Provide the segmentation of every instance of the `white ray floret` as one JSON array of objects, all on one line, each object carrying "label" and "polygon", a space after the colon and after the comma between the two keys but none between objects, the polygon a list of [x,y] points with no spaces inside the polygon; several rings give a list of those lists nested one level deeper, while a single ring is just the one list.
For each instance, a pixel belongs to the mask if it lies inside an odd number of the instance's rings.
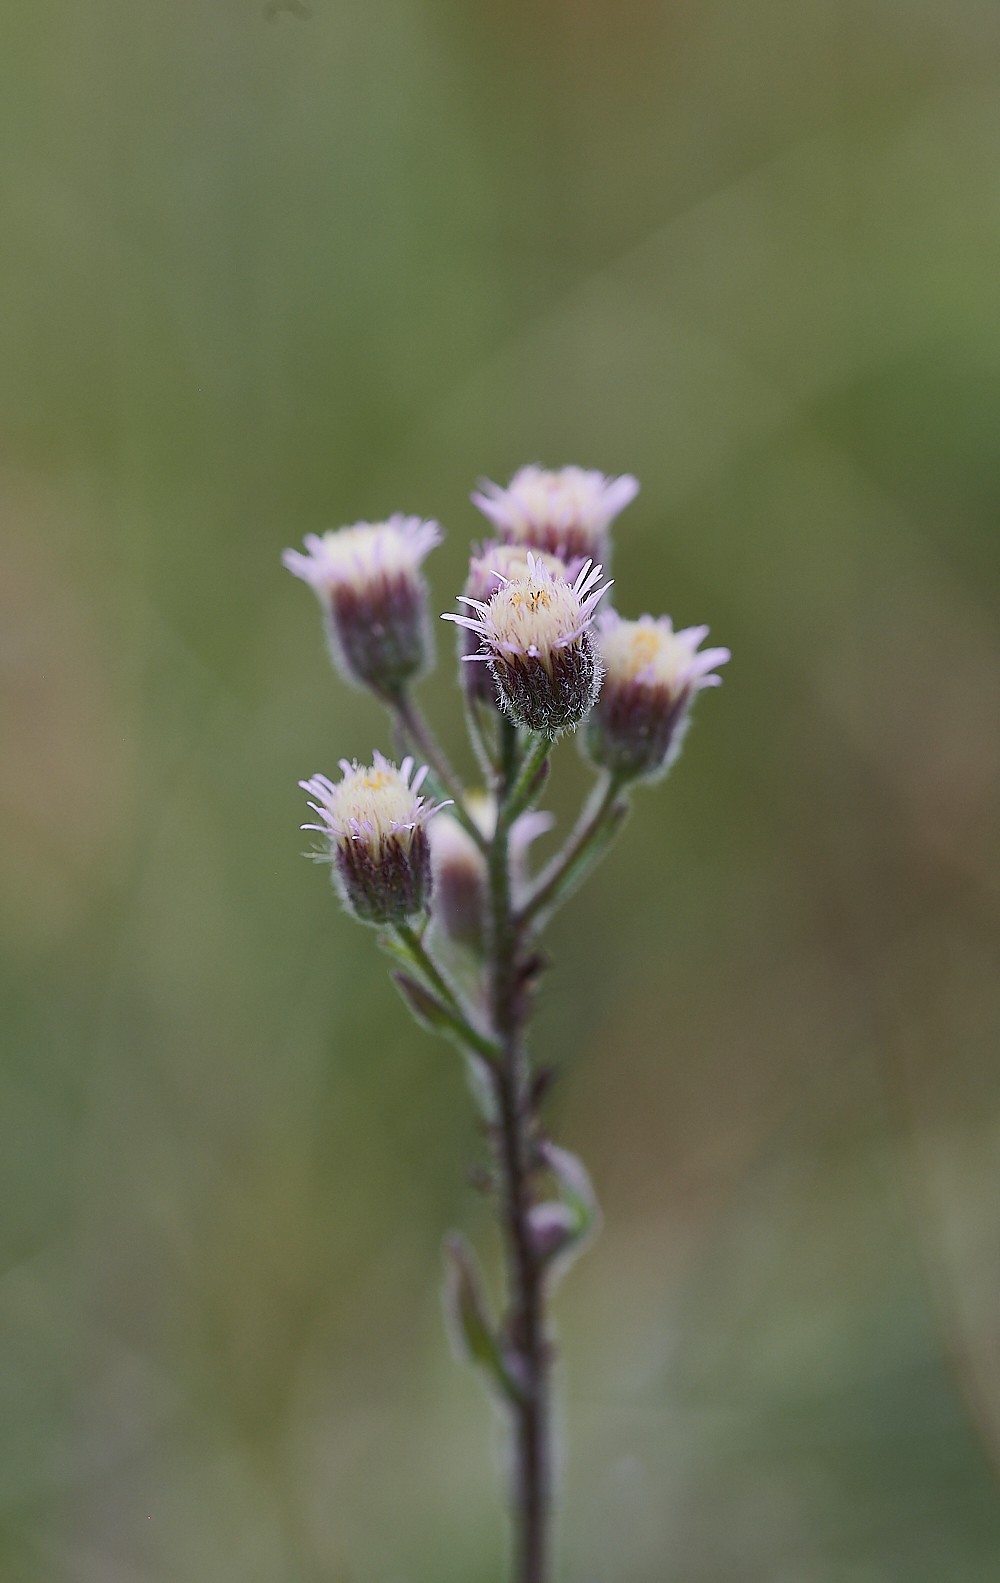
[{"label": "white ray floret", "polygon": [[569,466],[553,471],[531,464],[518,470],[505,490],[490,480],[483,480],[471,500],[496,527],[507,541],[539,547],[558,553],[595,553],[604,551],[604,539],[611,521],[635,498],[640,486],[631,474],[613,478],[598,471]]},{"label": "white ray floret", "polygon": [[346,586],[360,590],[380,579],[392,580],[414,574],[429,551],[441,542],[443,536],[438,522],[396,512],[387,521],[376,523],[361,522],[336,530],[329,530],[321,536],[309,533],[304,539],[307,554],[290,549],[284,551],[282,559],[286,568],[320,592]]},{"label": "white ray floret", "polygon": [[634,621],[622,619],[616,612],[608,610],[599,616],[596,624],[601,652],[606,668],[606,685],[615,686],[632,682],[666,688],[675,694],[720,685],[723,678],[712,672],[730,659],[730,650],[720,647],[697,651],[709,632],[708,626],[692,627],[675,632],[669,615],[655,619],[646,613]]},{"label": "white ray floret", "polygon": [[355,842],[365,844],[376,862],[386,845],[393,839],[405,848],[415,833],[447,803],[430,803],[418,793],[427,773],[427,765],[413,774],[414,760],[408,756],[398,767],[375,750],[372,766],[359,766],[357,762],[339,761],[344,779],[336,784],[320,773],[299,785],[314,799],[309,805],[323,822],[319,824],[306,824],[301,828],[320,832],[341,848]]},{"label": "white ray floret", "polygon": [[557,650],[571,646],[590,625],[599,602],[613,581],[600,582],[603,568],[587,560],[573,584],[552,574],[546,565],[530,551],[526,552],[527,576],[504,581],[488,603],[460,595],[460,601],[479,613],[474,616],[447,613],[442,618],[463,626],[478,635],[485,651],[464,657],[471,660],[501,657],[538,659],[547,666]]}]

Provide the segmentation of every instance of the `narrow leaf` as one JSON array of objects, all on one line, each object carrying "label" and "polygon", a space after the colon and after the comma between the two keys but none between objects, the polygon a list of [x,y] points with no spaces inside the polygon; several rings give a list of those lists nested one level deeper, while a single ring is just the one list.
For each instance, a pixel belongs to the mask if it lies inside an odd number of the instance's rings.
[{"label": "narrow leaf", "polygon": [[475,1080],[474,1089],[478,1099],[489,1091],[487,1072],[496,1055],[495,1045],[474,1028],[408,972],[396,969],[391,975],[410,1011],[422,1026],[445,1037],[458,1046],[467,1060],[474,1065]]},{"label": "narrow leaf", "polygon": [[396,970],[391,975],[408,1007],[416,1019],[425,1027],[449,1037],[454,1035],[455,1016],[435,996],[406,971]]},{"label": "narrow leaf", "polygon": [[459,1233],[451,1233],[445,1242],[446,1276],[443,1298],[446,1323],[458,1360],[471,1362],[485,1374],[489,1382],[509,1399],[518,1400],[518,1389],[505,1363],[499,1341],[489,1314],[475,1257],[466,1240]]}]

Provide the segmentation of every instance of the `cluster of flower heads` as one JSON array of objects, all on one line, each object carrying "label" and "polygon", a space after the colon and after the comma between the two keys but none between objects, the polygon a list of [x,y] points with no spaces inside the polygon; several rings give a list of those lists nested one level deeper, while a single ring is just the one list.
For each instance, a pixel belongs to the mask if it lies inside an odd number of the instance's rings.
[{"label": "cluster of flower heads", "polygon": [[[730,657],[726,648],[700,649],[708,627],[674,631],[669,617],[625,620],[612,610],[597,611],[612,582],[601,577],[609,558],[611,522],[639,491],[637,480],[569,467],[553,472],[532,465],[517,472],[506,489],[486,480],[472,498],[497,534],[473,554],[461,603],[466,609],[443,616],[458,626],[461,683],[471,706],[506,713],[521,729],[551,739],[582,724],[586,753],[621,784],[662,775],[678,753],[696,691],[720,683],[715,669]],[[344,675],[392,703],[430,665],[432,652],[422,560],[442,539],[438,523],[396,513],[385,522],[355,525],[304,539],[307,553],[285,551],[284,565],[313,587],[322,606],[332,657]],[[320,775],[302,784],[314,796],[325,836],[340,891],[348,907],[366,921],[385,924],[426,910],[433,880],[425,824],[440,807],[417,796],[425,769],[411,780],[412,759],[398,769],[378,754],[369,769],[343,763],[344,780],[335,786]]]}]

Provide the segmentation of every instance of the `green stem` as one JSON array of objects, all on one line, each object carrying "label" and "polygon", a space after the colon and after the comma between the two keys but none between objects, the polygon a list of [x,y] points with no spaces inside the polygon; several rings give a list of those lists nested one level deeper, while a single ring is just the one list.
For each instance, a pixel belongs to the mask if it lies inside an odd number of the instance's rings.
[{"label": "green stem", "polygon": [[499,742],[499,774],[500,782],[497,791],[497,803],[502,801],[515,778],[519,757],[519,737],[517,725],[507,713],[502,713],[499,718],[500,733]]},{"label": "green stem", "polygon": [[[466,695],[464,705],[467,727],[474,750],[488,783],[496,776],[499,771],[497,739],[498,741],[496,711],[475,698],[471,699]],[[488,720],[487,715],[492,715],[494,719]]]},{"label": "green stem", "polygon": [[422,972],[434,989],[450,1010],[462,1013],[462,1008],[458,997],[435,964],[423,943],[421,936],[407,923],[393,925],[397,937],[404,945],[413,962]]},{"label": "green stem", "polygon": [[551,749],[551,739],[537,735],[526,750],[519,773],[505,798],[498,815],[498,829],[501,819],[508,828],[530,802],[533,783]]},{"label": "green stem", "polygon": [[597,783],[574,831],[565,845],[538,877],[518,913],[516,922],[520,928],[532,921],[546,918],[581,880],[602,855],[624,821],[628,811],[628,801],[619,797],[624,778],[607,771]]}]

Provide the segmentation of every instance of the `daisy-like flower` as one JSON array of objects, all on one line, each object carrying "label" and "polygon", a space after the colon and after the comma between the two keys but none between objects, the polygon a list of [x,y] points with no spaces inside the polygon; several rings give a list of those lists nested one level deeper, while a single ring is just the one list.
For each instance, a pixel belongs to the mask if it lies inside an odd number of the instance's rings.
[{"label": "daisy-like flower", "polygon": [[630,474],[615,478],[573,466],[551,471],[532,464],[517,471],[506,490],[488,480],[481,481],[481,489],[470,496],[473,502],[495,526],[505,542],[547,551],[569,561],[572,557],[587,557],[607,563],[609,556],[609,524],[635,497],[641,486]]},{"label": "daisy-like flower", "polygon": [[674,632],[670,618],[643,615],[636,621],[625,620],[609,609],[597,619],[597,635],[606,673],[601,692],[587,724],[585,741],[588,754],[595,762],[626,778],[654,778],[666,771],[679,753],[695,692],[722,684],[714,669],[731,658],[727,648],[698,649],[710,630],[706,625]]},{"label": "daisy-like flower", "polygon": [[336,785],[321,774],[299,784],[314,800],[309,805],[323,822],[301,826],[320,833],[329,841],[326,856],[332,863],[334,878],[347,910],[364,922],[380,926],[404,920],[425,908],[431,892],[430,848],[425,825],[444,804],[429,803],[418,793],[427,772],[426,766],[413,775],[413,758],[406,757],[399,768],[376,751],[372,767],[340,760],[343,779]]},{"label": "daisy-like flower", "polygon": [[[528,576],[528,550],[521,545],[486,542],[470,560],[469,572],[464,591],[464,598],[482,602],[487,601],[507,582]],[[500,710],[503,706],[488,666],[463,664],[460,668],[462,685],[468,698]],[[479,651],[478,635],[464,626],[459,626],[458,647],[460,660]],[[544,564],[553,577],[566,578],[569,570],[564,562],[556,556],[538,552],[534,562]],[[573,569],[574,578],[580,568],[578,564]]]},{"label": "daisy-like flower", "polygon": [[352,526],[305,537],[306,554],[289,549],[282,556],[285,567],[312,586],[323,609],[331,654],[344,675],[383,694],[396,695],[406,683],[426,668],[431,650],[427,612],[427,588],[419,566],[429,551],[442,541],[438,523],[398,513],[381,523],[360,522]]},{"label": "daisy-like flower", "polygon": [[479,636],[480,652],[466,656],[467,662],[487,661],[502,703],[517,723],[551,739],[578,725],[596,699],[603,669],[595,642],[589,630],[597,604],[611,583],[599,585],[602,568],[586,562],[573,584],[553,574],[528,551],[526,576],[504,582],[488,602],[460,595],[461,601],[477,613],[473,616],[448,614],[444,616]]}]

